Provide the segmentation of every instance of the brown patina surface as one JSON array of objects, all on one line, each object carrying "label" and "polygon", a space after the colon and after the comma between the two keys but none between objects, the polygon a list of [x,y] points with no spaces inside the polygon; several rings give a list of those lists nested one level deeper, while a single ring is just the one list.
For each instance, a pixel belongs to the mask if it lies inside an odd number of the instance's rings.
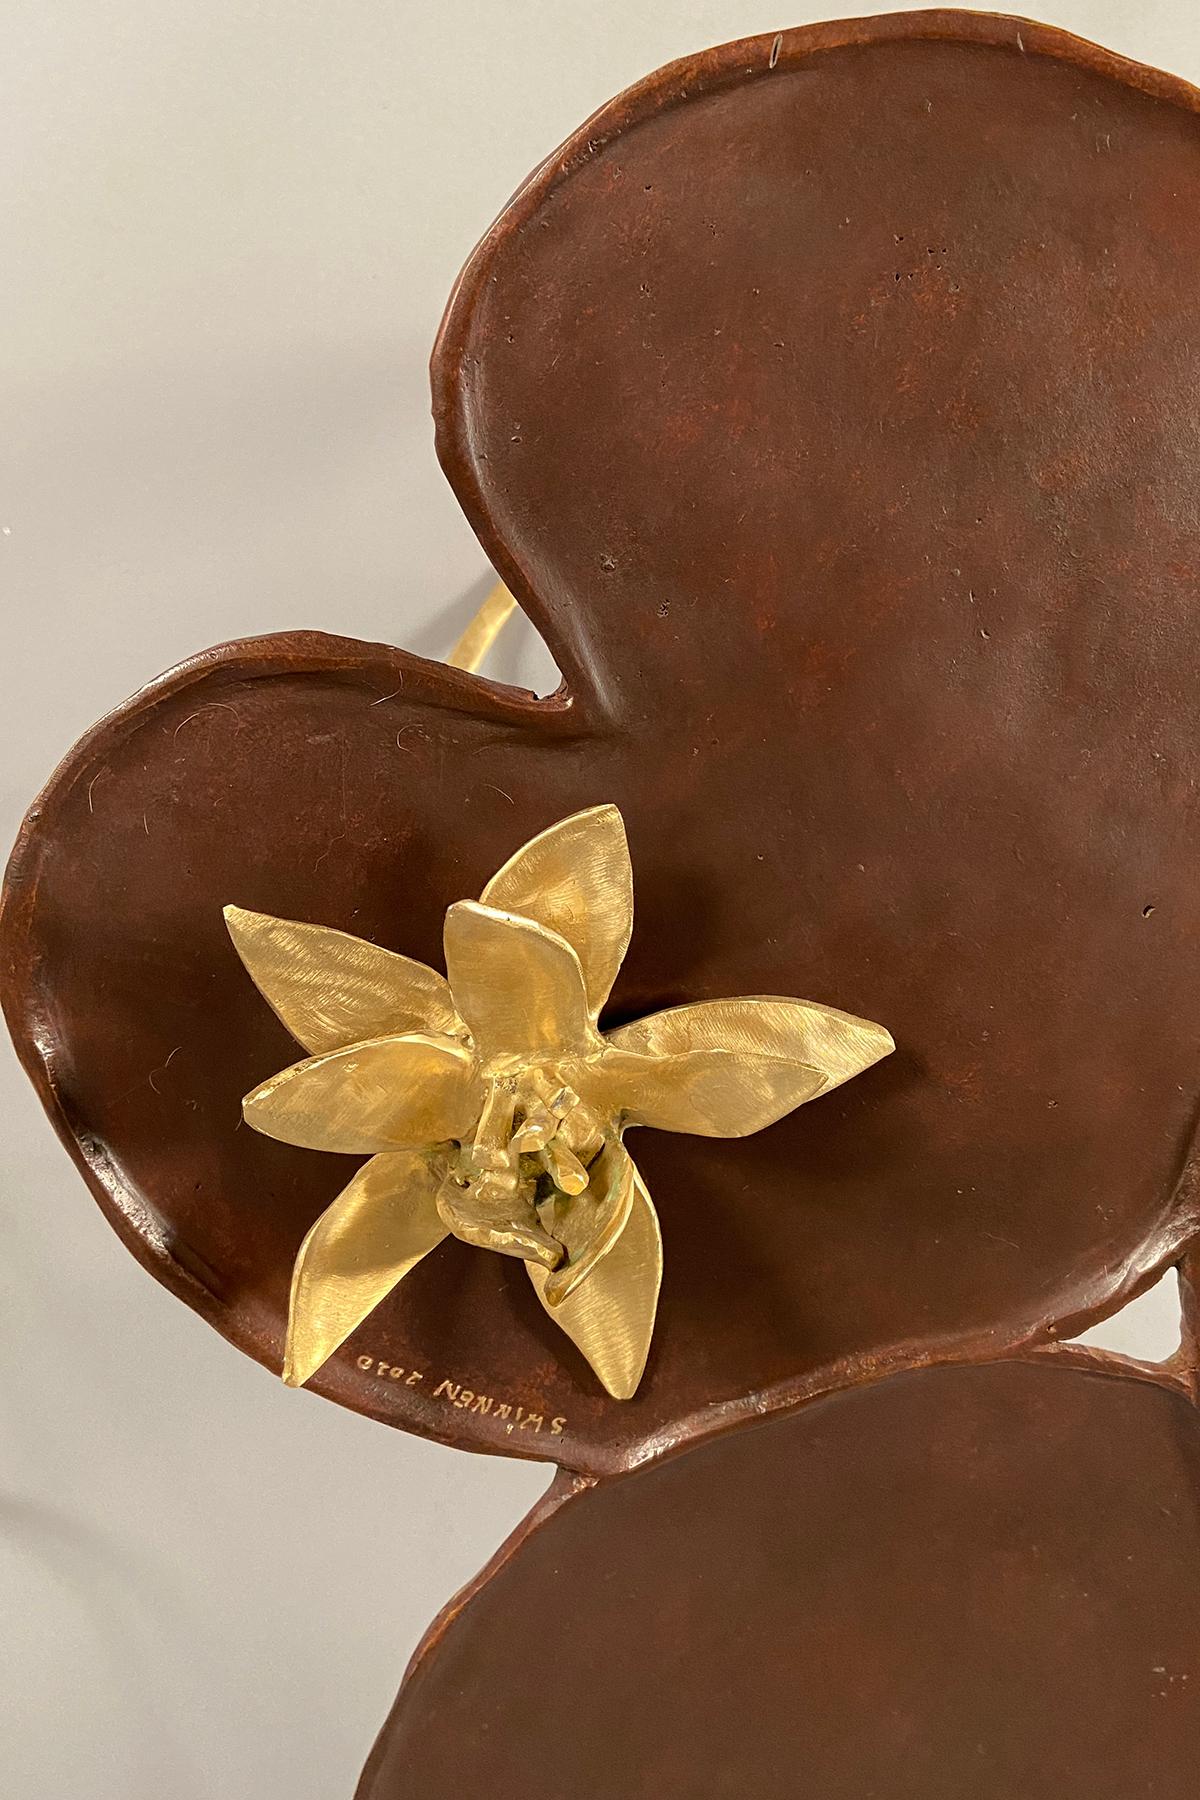
[{"label": "brown patina surface", "polygon": [[1136,1377],[1016,1362],[904,1373],[702,1445],[689,1454],[573,1497],[565,1475],[475,1590],[448,1608],[422,1647],[364,1774],[357,1800],[461,1800],[461,1796],[518,1795],[530,1800],[1012,1800],[1195,1800],[1200,1750],[1200,1422],[1185,1396]]},{"label": "brown patina surface", "polygon": [[1038,26],[927,12],[759,38],[672,66],[600,112],[514,199],[466,268],[433,357],[439,451],[490,556],[555,652],[565,686],[545,701],[381,647],[306,632],[217,648],[151,686],[77,745],[31,813],[10,869],[3,916],[4,1002],[24,1062],[105,1211],[142,1262],[239,1346],[278,1369],[293,1255],[352,1165],[264,1140],[239,1125],[240,1096],[295,1054],[229,948],[223,903],[327,923],[436,962],[441,917],[533,833],[572,810],[611,799],[629,824],[638,918],[611,1019],[710,994],[792,992],[884,1022],[899,1045],[893,1059],[759,1137],[734,1144],[643,1134],[634,1147],[663,1219],[666,1270],[656,1347],[636,1401],[611,1402],[540,1311],[521,1268],[447,1243],[415,1271],[313,1383],[342,1404],[448,1441],[608,1473],[808,1394],[906,1364],[985,1356],[1103,1315],[1175,1257],[1197,1223],[1193,1134],[1200,1089],[1198,536],[1200,532],[1200,120],[1194,91]]}]

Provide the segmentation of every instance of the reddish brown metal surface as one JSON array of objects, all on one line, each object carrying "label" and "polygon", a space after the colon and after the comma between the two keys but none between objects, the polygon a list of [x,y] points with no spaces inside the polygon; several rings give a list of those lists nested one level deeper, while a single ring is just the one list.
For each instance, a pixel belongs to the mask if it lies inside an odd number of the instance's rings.
[{"label": "reddish brown metal surface", "polygon": [[434,356],[439,445],[448,475],[493,559],[557,654],[565,688],[545,702],[378,647],[304,633],[219,648],[146,690],[74,749],[31,814],[10,869],[3,924],[5,1006],[25,1064],[108,1216],[143,1263],[249,1353],[278,1368],[290,1265],[306,1228],[347,1177],[348,1164],[263,1140],[239,1126],[238,1098],[292,1052],[227,945],[223,902],[335,924],[433,962],[442,914],[535,831],[577,807],[612,799],[627,817],[639,914],[612,1018],[714,993],[796,992],[887,1023],[899,1046],[890,1062],[758,1138],[732,1144],[643,1135],[633,1145],[663,1218],[666,1270],[656,1347],[636,1401],[610,1402],[542,1315],[519,1267],[445,1244],[368,1323],[314,1384],[345,1405],[452,1442],[610,1472],[800,1397],[907,1364],[986,1355],[1104,1314],[1175,1257],[1195,1227],[1193,1132],[1200,1087],[1200,968],[1197,475],[1200,468],[1200,124],[1194,91],[1037,26],[933,12],[754,39],[671,67],[601,112],[520,192],[467,268]]},{"label": "reddish brown metal surface", "polygon": [[1200,1422],[1182,1394],[1132,1377],[1016,1363],[914,1372],[831,1398],[571,1499],[554,1493],[479,1585],[446,1612],[420,1650],[359,1787],[359,1800],[459,1800],[460,1795],[520,1795],[526,1800],[660,1800],[1137,1800],[1194,1800],[1200,1758]]}]

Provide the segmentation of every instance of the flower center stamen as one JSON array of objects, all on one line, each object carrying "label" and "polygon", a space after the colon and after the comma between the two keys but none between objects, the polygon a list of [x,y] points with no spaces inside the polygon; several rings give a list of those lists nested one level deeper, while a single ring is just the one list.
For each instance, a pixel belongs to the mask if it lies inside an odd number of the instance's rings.
[{"label": "flower center stamen", "polygon": [[575,1197],[586,1189],[590,1179],[588,1170],[565,1141],[562,1135],[556,1135],[549,1140],[542,1152],[542,1161],[555,1186],[562,1192]]},{"label": "flower center stamen", "polygon": [[549,1200],[560,1205],[585,1193],[590,1183],[590,1165],[603,1147],[606,1135],[602,1123],[556,1068],[535,1066],[494,1075],[488,1082],[474,1136],[463,1140],[455,1154],[437,1203],[445,1223],[462,1239],[556,1267],[567,1251],[548,1221],[556,1216]]}]

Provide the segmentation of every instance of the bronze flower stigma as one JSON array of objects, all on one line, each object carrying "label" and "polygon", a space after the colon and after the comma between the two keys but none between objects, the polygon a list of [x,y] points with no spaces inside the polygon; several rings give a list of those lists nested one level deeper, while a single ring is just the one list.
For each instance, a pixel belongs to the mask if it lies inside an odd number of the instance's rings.
[{"label": "bronze flower stigma", "polygon": [[610,1395],[631,1398],[645,1368],[662,1278],[661,1238],[653,1205],[622,1138],[633,1124],[724,1138],[756,1132],[865,1069],[894,1048],[886,1029],[825,1006],[775,996],[719,1000],[674,1007],[603,1034],[598,1022],[629,943],[633,917],[632,874],[623,821],[615,805],[601,805],[564,819],[522,846],[487,885],[479,901],[459,901],[446,912],[446,974],[335,930],[226,907],[232,939],[254,982],[310,1056],[255,1088],[243,1104],[249,1125],[288,1144],[371,1157],[310,1229],[298,1253],[292,1285],[283,1379],[302,1386],[419,1260],[446,1237],[522,1259],[544,1309],[577,1345]]}]

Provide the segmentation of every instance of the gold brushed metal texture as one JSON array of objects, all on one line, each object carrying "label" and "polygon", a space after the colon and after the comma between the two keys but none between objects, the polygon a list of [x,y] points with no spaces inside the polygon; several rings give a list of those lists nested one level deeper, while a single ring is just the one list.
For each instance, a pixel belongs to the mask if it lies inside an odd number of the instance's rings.
[{"label": "gold brushed metal texture", "polygon": [[633,920],[633,878],[622,816],[615,807],[598,807],[576,814],[539,834],[518,850],[487,884],[481,897],[485,905],[529,918],[566,939],[574,947],[583,969],[592,1019],[596,1019],[608,997],[629,945]]},{"label": "gold brushed metal texture", "polygon": [[411,1268],[448,1235],[435,1201],[445,1170],[445,1157],[425,1150],[408,1150],[374,1155],[310,1228],[295,1264],[290,1305],[290,1321],[283,1376],[288,1385],[303,1385]]},{"label": "gold brushed metal texture", "polygon": [[252,979],[291,1034],[314,1055],[387,1034],[422,1033],[466,1037],[466,1028],[457,1013],[445,977],[422,963],[335,929],[271,917],[232,906],[225,908],[227,926]]},{"label": "gold brushed metal texture", "polygon": [[530,1263],[526,1269],[543,1308],[578,1348],[607,1392],[618,1400],[632,1399],[639,1386],[648,1360],[662,1278],[662,1243],[658,1218],[642,1178],[619,1140],[604,1152],[625,1158],[632,1177],[632,1195],[629,1215],[622,1232],[590,1274],[586,1284],[553,1306],[545,1292],[550,1275],[544,1267]]},{"label": "gold brushed metal texture", "polygon": [[412,1035],[379,1038],[321,1055],[289,1067],[256,1088],[242,1103],[245,1121],[265,1135],[305,1148],[354,1154],[369,1154],[449,1140],[469,1129],[478,1113],[482,1090],[477,1067],[468,1049],[451,1039]]},{"label": "gold brushed metal texture", "polygon": [[444,1235],[523,1260],[540,1300],[615,1399],[631,1398],[645,1370],[662,1278],[661,1237],[653,1204],[622,1139],[632,1125],[732,1138],[760,1130],[879,1060],[895,1047],[885,1028],[830,1008],[783,997],[755,996],[676,1007],[603,1034],[596,1023],[629,943],[633,917],[632,873],[623,822],[616,806],[600,804],[558,822],[521,847],[485,887],[482,899],[451,904],[444,929],[447,976],[345,934],[230,907],[225,910],[234,944],[261,993],[312,1055],[261,1084],[244,1101],[246,1122],[276,1139],[314,1149],[373,1154],[303,1240],[293,1279],[283,1379],[300,1386]]}]

